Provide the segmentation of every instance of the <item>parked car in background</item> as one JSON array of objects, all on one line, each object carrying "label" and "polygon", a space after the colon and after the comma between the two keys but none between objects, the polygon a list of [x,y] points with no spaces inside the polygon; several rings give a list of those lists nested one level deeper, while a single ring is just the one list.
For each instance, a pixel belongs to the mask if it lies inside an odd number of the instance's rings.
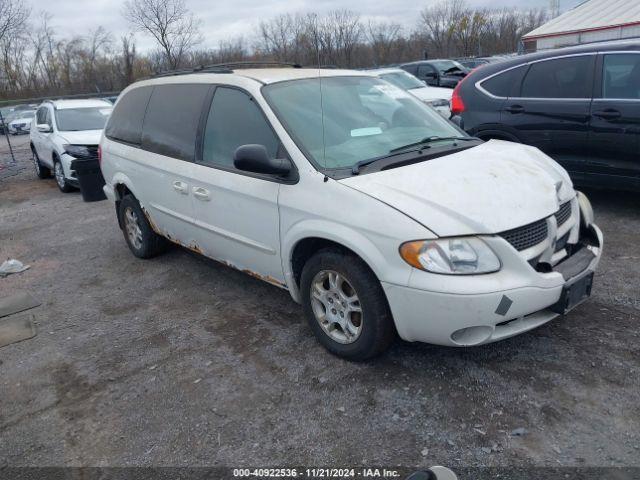
[{"label": "parked car in background", "polygon": [[[285,289],[301,304],[313,333],[330,352],[360,361],[384,351],[397,333],[404,339],[453,346],[478,345],[507,338],[533,329],[572,309],[590,295],[594,271],[602,253],[602,239],[587,198],[574,190],[566,171],[537,149],[514,143],[473,139],[406,91],[364,72],[309,69],[215,70],[143,80],[126,88],[116,105],[101,140],[101,166],[106,184],[103,191],[113,203],[127,245],[135,256],[146,259],[162,252],[167,239]],[[381,92],[375,103],[388,102],[388,116],[377,113],[370,103],[372,89]]]},{"label": "parked car in background", "polygon": [[453,60],[424,60],[400,65],[400,68],[408,72],[427,84],[432,86],[453,88],[469,73],[468,69],[458,62]]},{"label": "parked car in background", "polygon": [[78,186],[77,176],[75,171],[71,169],[71,162],[76,159],[86,159],[97,158],[97,152],[102,130],[113,108],[112,104],[105,100],[88,99],[84,100],[64,100],[46,101],[38,108],[35,118],[36,125],[31,130],[30,146],[33,154],[33,160],[36,174],[40,178],[48,178],[53,171],[58,188],[63,192],[68,192]]},{"label": "parked car in background", "polygon": [[497,56],[484,57],[480,57],[460,58],[456,60],[468,69],[471,70],[488,64],[500,62],[512,57],[505,55],[495,55]]},{"label": "parked car in background", "polygon": [[7,130],[10,134],[15,135],[22,134],[26,134],[30,132],[32,121],[35,114],[35,110],[14,110],[11,115],[9,121],[7,125]]},{"label": "parked car in background", "polygon": [[485,139],[501,139],[535,146],[560,163],[570,174],[576,183],[588,186],[622,188],[640,191],[640,41],[625,41],[594,44],[542,52],[514,58],[497,64],[487,65],[468,76],[454,91],[452,102],[453,113],[462,117],[464,128],[472,135]]},{"label": "parked car in background", "polygon": [[451,115],[450,104],[452,93],[451,89],[429,86],[404,70],[397,68],[386,68],[382,69],[368,70],[369,73],[389,82],[401,89],[410,93],[437,111],[444,117],[448,119]]}]

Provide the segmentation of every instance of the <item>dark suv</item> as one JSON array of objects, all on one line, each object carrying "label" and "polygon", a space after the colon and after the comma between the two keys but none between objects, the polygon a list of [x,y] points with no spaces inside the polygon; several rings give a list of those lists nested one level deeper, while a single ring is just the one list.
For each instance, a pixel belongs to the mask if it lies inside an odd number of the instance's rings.
[{"label": "dark suv", "polygon": [[400,68],[415,76],[429,85],[433,86],[453,88],[469,73],[468,69],[457,61],[442,59],[431,60],[419,61],[401,65]]},{"label": "dark suv", "polygon": [[498,139],[524,143],[537,147],[564,166],[576,183],[589,186],[612,187],[640,191],[640,41],[601,43],[537,53],[519,57],[496,64],[486,65],[470,74],[455,89],[452,100],[452,113],[462,117],[462,125],[470,134],[485,139]]}]

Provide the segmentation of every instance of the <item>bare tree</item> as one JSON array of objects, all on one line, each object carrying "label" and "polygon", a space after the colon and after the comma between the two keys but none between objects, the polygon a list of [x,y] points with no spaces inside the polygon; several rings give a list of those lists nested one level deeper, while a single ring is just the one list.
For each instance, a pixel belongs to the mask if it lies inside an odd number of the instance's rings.
[{"label": "bare tree", "polygon": [[133,27],[149,34],[156,40],[165,58],[166,64],[169,69],[179,68],[187,53],[196,45],[203,41],[199,29],[200,24],[188,10],[184,0],[127,0],[124,4],[123,14],[125,18]]},{"label": "bare tree", "polygon": [[0,0],[0,43],[8,36],[14,33],[25,25],[28,19],[30,13],[29,9],[22,0]]},{"label": "bare tree", "polygon": [[368,39],[371,49],[374,65],[383,65],[397,60],[394,58],[397,54],[397,47],[402,38],[402,29],[400,25],[395,23],[377,23],[369,22],[367,32]]},{"label": "bare tree", "polygon": [[421,13],[421,26],[430,42],[434,48],[436,56],[450,57],[452,51],[455,32],[455,25],[460,22],[466,8],[465,0],[440,0],[440,1],[424,9]]}]

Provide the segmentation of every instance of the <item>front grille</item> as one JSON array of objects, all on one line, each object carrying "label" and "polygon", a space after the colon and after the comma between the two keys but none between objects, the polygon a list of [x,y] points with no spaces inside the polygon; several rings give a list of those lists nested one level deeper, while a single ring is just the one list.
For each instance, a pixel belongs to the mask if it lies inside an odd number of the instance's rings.
[{"label": "front grille", "polygon": [[548,234],[548,228],[546,218],[528,225],[504,232],[498,234],[514,247],[517,251],[522,251],[539,244],[547,238]]},{"label": "front grille", "polygon": [[555,217],[557,222],[557,226],[559,227],[568,221],[571,216],[572,212],[572,207],[571,202],[566,202],[560,206],[559,211],[555,213]]}]

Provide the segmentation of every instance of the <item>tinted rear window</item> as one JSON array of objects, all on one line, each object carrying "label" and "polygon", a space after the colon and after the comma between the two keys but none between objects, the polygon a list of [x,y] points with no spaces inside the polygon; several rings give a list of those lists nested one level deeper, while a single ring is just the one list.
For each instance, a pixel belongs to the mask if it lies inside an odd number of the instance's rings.
[{"label": "tinted rear window", "polygon": [[141,87],[128,91],[114,109],[108,122],[105,131],[106,136],[110,139],[138,145],[141,144],[142,126],[145,113],[153,87]]},{"label": "tinted rear window", "polygon": [[591,94],[593,77],[592,72],[593,56],[577,56],[533,63],[522,84],[521,97],[528,98],[591,98]]},{"label": "tinted rear window", "polygon": [[160,85],[155,87],[148,106],[144,122],[142,137],[142,148],[151,152],[187,161],[193,161],[195,150],[197,132],[203,106],[211,86],[206,84],[176,84],[174,85]]},{"label": "tinted rear window", "polygon": [[525,66],[521,66],[497,75],[489,79],[482,82],[481,86],[491,94],[500,97],[508,97],[512,95],[514,85],[519,82],[526,67]]}]

